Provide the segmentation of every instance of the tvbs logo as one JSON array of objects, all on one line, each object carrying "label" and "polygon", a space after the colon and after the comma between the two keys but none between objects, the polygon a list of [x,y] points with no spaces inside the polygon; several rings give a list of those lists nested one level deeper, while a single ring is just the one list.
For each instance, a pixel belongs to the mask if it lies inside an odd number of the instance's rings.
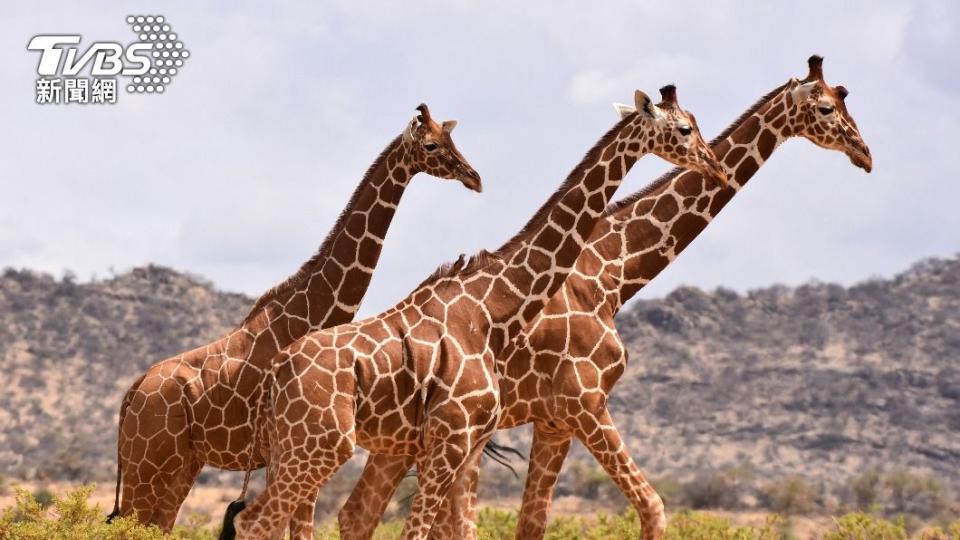
[{"label": "tvbs logo", "polygon": [[[126,45],[110,41],[97,41],[85,47],[80,46],[81,36],[77,34],[46,34],[33,36],[26,49],[40,53],[37,70],[36,101],[41,104],[101,103],[117,103],[117,77],[124,77],[127,93],[163,93],[190,54],[162,16],[131,16],[126,19],[139,39]],[[91,77],[80,76],[87,72]]]},{"label": "tvbs logo", "polygon": [[154,47],[148,43],[133,43],[126,48],[115,42],[94,42],[83,55],[77,58],[79,49],[75,47],[64,48],[64,46],[80,44],[81,35],[38,35],[33,38],[28,45],[27,49],[42,52],[37,72],[43,76],[63,75],[75,76],[92,61],[89,73],[93,76],[114,76],[120,74],[132,76],[145,74],[150,66],[150,52]]}]

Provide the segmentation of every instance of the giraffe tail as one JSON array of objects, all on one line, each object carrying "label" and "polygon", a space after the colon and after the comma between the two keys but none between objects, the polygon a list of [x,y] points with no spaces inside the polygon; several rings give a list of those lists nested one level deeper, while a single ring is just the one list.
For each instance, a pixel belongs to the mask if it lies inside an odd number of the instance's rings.
[{"label": "giraffe tail", "polygon": [[246,503],[243,499],[232,501],[227,508],[223,520],[221,531],[219,536],[219,540],[234,540],[236,537],[236,530],[234,524],[234,519],[240,512],[246,508]]},{"label": "giraffe tail", "polygon": [[122,400],[119,412],[118,429],[117,456],[116,490],[115,495],[115,503],[112,512],[106,517],[106,523],[110,524],[116,517],[120,516],[121,477],[122,471],[122,464],[120,452],[120,439],[122,435],[122,428],[125,415],[133,396],[133,394],[142,382],[146,375],[144,375],[137,379],[127,392]]},{"label": "giraffe tail", "polygon": [[517,479],[519,477],[518,473],[509,462],[510,458],[509,453],[521,459],[525,459],[526,456],[516,448],[496,443],[492,438],[484,447],[483,452],[488,457],[499,464],[509,469]]}]

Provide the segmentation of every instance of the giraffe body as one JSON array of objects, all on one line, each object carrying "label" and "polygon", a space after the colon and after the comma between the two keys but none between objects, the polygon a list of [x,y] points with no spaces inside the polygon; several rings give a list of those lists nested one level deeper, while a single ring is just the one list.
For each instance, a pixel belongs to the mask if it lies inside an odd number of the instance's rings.
[{"label": "giraffe body", "polygon": [[[455,123],[434,123],[425,104],[419,114],[373,163],[321,248],[293,277],[261,297],[239,328],[215,342],[155,364],[128,391],[120,411],[118,500],[112,515],[136,515],[140,522],[156,524],[169,532],[183,502],[204,464],[235,471],[262,467],[266,460],[253,450],[254,411],[259,406],[271,357],[280,349],[311,330],[351,321],[364,295],[381,252],[383,241],[400,199],[413,176],[419,172],[459,181],[472,190],[481,191],[480,178],[454,146],[450,135]],[[309,522],[312,527],[312,507]]]},{"label": "giraffe body", "polygon": [[[516,537],[526,539],[543,537],[552,495],[563,461],[574,437],[582,442],[631,502],[641,518],[644,538],[659,539],[666,524],[662,501],[631,458],[606,406],[611,392],[627,366],[627,351],[617,332],[614,319],[621,306],[668,265],[702,231],[788,136],[802,136],[821,146],[845,151],[856,165],[870,171],[871,157],[842,101],[847,91],[828,88],[819,72],[819,61],[812,57],[810,75],[803,81],[791,81],[765,96],[711,144],[732,181],[727,188],[707,181],[697,171],[673,171],[634,195],[607,208],[569,278],[536,318],[512,341],[497,359],[501,411],[498,430],[534,423],[533,445]],[[369,538],[398,482],[413,463],[394,456],[370,456],[359,482],[339,515],[343,539]],[[475,538],[477,463],[471,463],[473,469],[465,469],[448,498],[454,508],[445,510],[433,529],[431,538]],[[835,119],[817,110],[826,102],[837,110]]]},{"label": "giraffe body", "polygon": [[404,538],[426,538],[442,501],[463,464],[477,460],[498,422],[499,395],[495,360],[506,345],[538,312],[565,280],[598,219],[629,168],[644,153],[653,152],[679,165],[692,166],[723,181],[717,162],[700,137],[692,118],[669,98],[656,106],[641,92],[636,93],[637,111],[627,115],[604,137],[519,234],[497,252],[479,254],[466,263],[462,259],[438,271],[392,309],[369,319],[309,334],[283,350],[274,361],[267,417],[270,467],[276,471],[265,492],[237,518],[236,530],[241,538],[277,538],[299,503],[310,498],[349,457],[358,444],[375,453],[418,457],[420,486],[404,531]]}]

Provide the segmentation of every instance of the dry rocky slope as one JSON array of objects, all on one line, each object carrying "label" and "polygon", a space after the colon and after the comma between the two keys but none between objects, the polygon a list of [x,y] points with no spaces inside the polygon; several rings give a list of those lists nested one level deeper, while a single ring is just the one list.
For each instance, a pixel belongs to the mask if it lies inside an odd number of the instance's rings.
[{"label": "dry rocky slope", "polygon": [[[906,468],[935,475],[955,487],[960,485],[960,257],[925,260],[891,279],[875,279],[850,287],[815,282],[795,288],[776,286],[741,294],[722,289],[711,292],[682,287],[662,299],[634,301],[619,316],[619,328],[631,351],[631,362],[610,403],[639,464],[653,476],[683,476],[746,462],[768,477],[798,473],[818,482],[838,482],[871,466]],[[0,474],[14,479],[111,480],[115,471],[116,409],[127,386],[151,363],[222,335],[244,316],[253,299],[220,291],[204,280],[159,266],[151,266],[86,284],[23,270],[5,270],[0,280]],[[500,441],[526,446],[530,437],[528,428],[500,434]],[[574,451],[573,458],[587,458],[581,448]]]}]

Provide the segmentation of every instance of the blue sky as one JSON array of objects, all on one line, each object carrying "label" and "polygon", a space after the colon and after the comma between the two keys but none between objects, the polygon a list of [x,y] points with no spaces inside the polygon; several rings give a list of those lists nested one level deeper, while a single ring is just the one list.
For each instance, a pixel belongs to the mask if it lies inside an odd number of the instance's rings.
[{"label": "blue sky", "polygon": [[[799,140],[787,142],[699,239],[641,295],[660,296],[680,284],[743,289],[775,283],[795,284],[815,278],[846,283],[899,271],[923,256],[950,256],[958,251],[960,176],[956,146],[960,117],[960,10],[954,2],[806,2],[802,3],[694,2],[608,2],[598,7],[576,2],[261,3],[245,2],[49,2],[0,6],[0,148],[0,266],[28,267],[60,274],[69,268],[82,279],[153,262],[204,275],[223,288],[255,295],[289,275],[316,249],[367,166],[425,101],[438,118],[460,120],[454,139],[485,180],[481,196],[422,175],[414,180],[401,205],[362,313],[376,313],[402,297],[440,263],[484,247],[496,247],[518,229],[615,119],[611,101],[629,101],[635,87],[652,94],[664,83],[677,83],[681,104],[696,114],[705,138],[711,138],[761,95],[793,76],[803,76],[808,55],[824,54],[826,80],[849,87],[848,105],[876,159],[871,176],[851,166],[846,158]],[[130,13],[163,14],[193,55],[163,96],[123,96],[115,107],[46,107],[33,104],[38,55],[25,50],[30,37],[39,33],[80,33],[87,41],[131,39],[125,17]],[[620,195],[639,189],[670,166],[650,155],[631,171]]]}]

